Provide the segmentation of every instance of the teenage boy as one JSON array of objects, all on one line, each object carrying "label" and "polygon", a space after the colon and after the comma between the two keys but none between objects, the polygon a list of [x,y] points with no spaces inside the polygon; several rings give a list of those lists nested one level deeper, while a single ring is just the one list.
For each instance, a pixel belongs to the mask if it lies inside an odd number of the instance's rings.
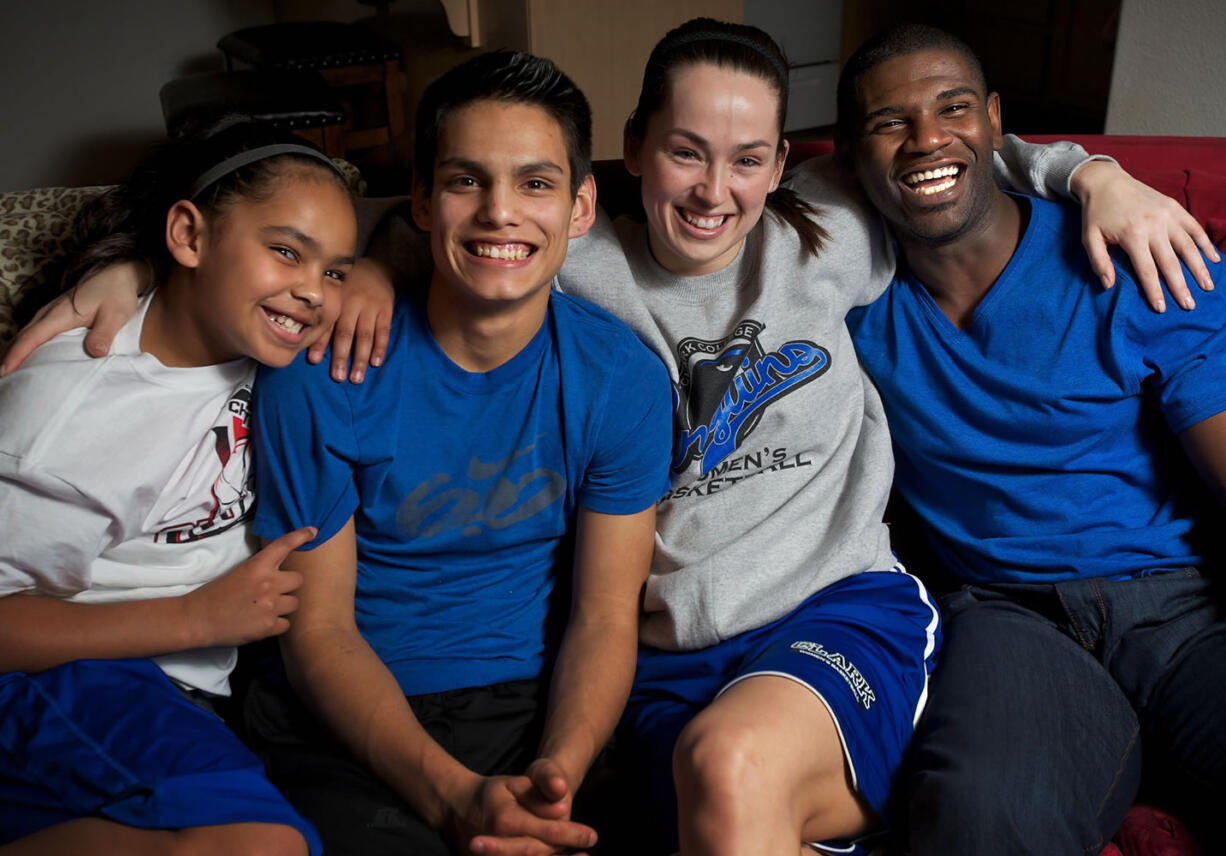
[{"label": "teenage boy", "polygon": [[846,65],[840,85],[841,148],[898,241],[900,271],[886,294],[848,319],[860,358],[881,391],[896,447],[896,485],[929,527],[936,554],[965,585],[944,602],[945,643],[913,749],[909,810],[911,853],[1097,853],[1112,835],[1138,790],[1141,746],[1148,767],[1185,817],[1210,820],[1226,796],[1226,627],[1209,547],[1222,515],[1199,495],[1195,469],[1222,497],[1226,495],[1226,277],[1222,264],[1208,265],[1218,291],[1204,295],[1195,312],[1156,314],[1143,305],[1132,269],[1118,264],[1116,288],[1103,291],[1081,247],[1078,212],[1040,199],[1003,194],[992,181],[992,154],[1001,141],[999,97],[987,91],[980,65],[966,46],[940,30],[913,26],[890,30],[861,48]]},{"label": "teenage boy", "polygon": [[[319,827],[328,853],[551,853],[591,847],[596,833],[570,818],[574,793],[617,722],[633,676],[640,595],[653,549],[654,504],[667,488],[672,394],[664,368],[624,324],[592,305],[550,290],[571,238],[585,233],[594,219],[595,189],[590,170],[590,112],[581,91],[549,61],[518,53],[480,55],[444,75],[426,91],[418,111],[413,216],[430,237],[433,272],[424,293],[400,298],[392,325],[393,357],[358,386],[332,383],[323,370],[300,361],[283,371],[266,373],[257,380],[257,533],[271,539],[309,519],[320,535],[285,565],[302,573],[301,604],[282,648],[290,683],[333,740],[316,733],[267,685],[252,697],[251,726],[269,756],[271,776]],[[564,620],[556,639],[549,613],[561,609]]]}]

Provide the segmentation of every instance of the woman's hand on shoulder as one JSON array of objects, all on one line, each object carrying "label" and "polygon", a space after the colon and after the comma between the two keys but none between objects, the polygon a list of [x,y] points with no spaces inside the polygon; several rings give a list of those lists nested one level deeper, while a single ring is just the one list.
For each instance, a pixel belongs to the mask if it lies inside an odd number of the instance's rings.
[{"label": "woman's hand on shoulder", "polygon": [[1195,305],[1180,260],[1202,290],[1209,291],[1214,287],[1204,261],[1205,256],[1215,263],[1220,258],[1206,232],[1190,213],[1176,201],[1134,178],[1112,161],[1090,161],[1075,171],[1070,182],[1071,188],[1083,206],[1083,241],[1095,272],[1107,289],[1114,285],[1115,273],[1107,248],[1109,244],[1118,244],[1129,256],[1141,288],[1151,306],[1158,312],[1165,311],[1165,300],[1159,276],[1178,305],[1191,310]]},{"label": "woman's hand on shoulder", "polygon": [[92,357],[106,356],[118,332],[136,312],[141,292],[147,283],[150,269],[143,263],[138,261],[125,261],[109,265],[42,307],[30,322],[16,335],[0,363],[0,376],[16,370],[36,348],[62,332],[79,327],[89,327],[84,343],[85,351]]},{"label": "woman's hand on shoulder", "polygon": [[385,359],[395,298],[395,273],[389,265],[368,257],[358,259],[347,276],[343,287],[341,312],[330,334],[326,333],[308,350],[308,362],[319,363],[324,357],[330,340],[332,348],[330,375],[334,381],[343,382],[347,377],[351,383],[360,384],[364,379],[367,365],[378,367]]}]

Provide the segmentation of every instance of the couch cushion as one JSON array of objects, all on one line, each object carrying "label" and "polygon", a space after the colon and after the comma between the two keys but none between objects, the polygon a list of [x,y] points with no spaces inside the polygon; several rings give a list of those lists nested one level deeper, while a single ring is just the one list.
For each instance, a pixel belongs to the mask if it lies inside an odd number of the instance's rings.
[{"label": "couch cushion", "polygon": [[1186,191],[1186,207],[1205,227],[1211,239],[1219,249],[1226,250],[1226,175],[1204,171],[1199,169],[1191,169],[1187,171],[1188,179]]},{"label": "couch cushion", "polygon": [[78,211],[86,202],[106,189],[102,187],[54,187],[4,193],[0,194],[0,343],[7,341],[14,333],[13,309],[20,293],[27,287],[40,282],[39,276],[48,262],[60,255],[71,235],[73,219]]}]

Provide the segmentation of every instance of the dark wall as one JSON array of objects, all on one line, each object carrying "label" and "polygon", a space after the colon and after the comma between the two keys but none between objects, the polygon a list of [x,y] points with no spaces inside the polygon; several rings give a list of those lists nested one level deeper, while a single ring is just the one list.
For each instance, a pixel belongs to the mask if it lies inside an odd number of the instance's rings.
[{"label": "dark wall", "polygon": [[939,26],[963,38],[981,58],[989,86],[1001,93],[1005,129],[1017,133],[1101,133],[1104,128],[1122,0],[925,0],[900,3],[893,0],[848,0],[845,10],[844,49],[845,58],[862,39],[895,22],[915,21]]}]

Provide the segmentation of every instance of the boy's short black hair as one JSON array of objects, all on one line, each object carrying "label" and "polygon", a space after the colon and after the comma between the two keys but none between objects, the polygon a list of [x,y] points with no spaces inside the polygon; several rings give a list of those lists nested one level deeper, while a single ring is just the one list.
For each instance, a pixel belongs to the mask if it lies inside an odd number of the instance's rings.
[{"label": "boy's short black hair", "polygon": [[479,55],[451,69],[427,87],[417,109],[414,150],[414,170],[427,190],[431,189],[440,128],[448,114],[475,101],[487,100],[536,106],[546,111],[558,124],[563,134],[567,150],[572,198],[576,194],[579,186],[591,172],[591,113],[588,101],[576,84],[550,60],[521,52],[502,50]]},{"label": "boy's short black hair", "polygon": [[961,39],[948,32],[932,26],[912,23],[903,23],[886,28],[861,45],[852,55],[844,66],[837,83],[837,129],[841,139],[849,141],[855,138],[854,129],[859,109],[856,85],[861,77],[880,64],[894,58],[928,50],[950,50],[962,56],[986,97],[987,93],[986,81],[980,61],[971,48]]}]

